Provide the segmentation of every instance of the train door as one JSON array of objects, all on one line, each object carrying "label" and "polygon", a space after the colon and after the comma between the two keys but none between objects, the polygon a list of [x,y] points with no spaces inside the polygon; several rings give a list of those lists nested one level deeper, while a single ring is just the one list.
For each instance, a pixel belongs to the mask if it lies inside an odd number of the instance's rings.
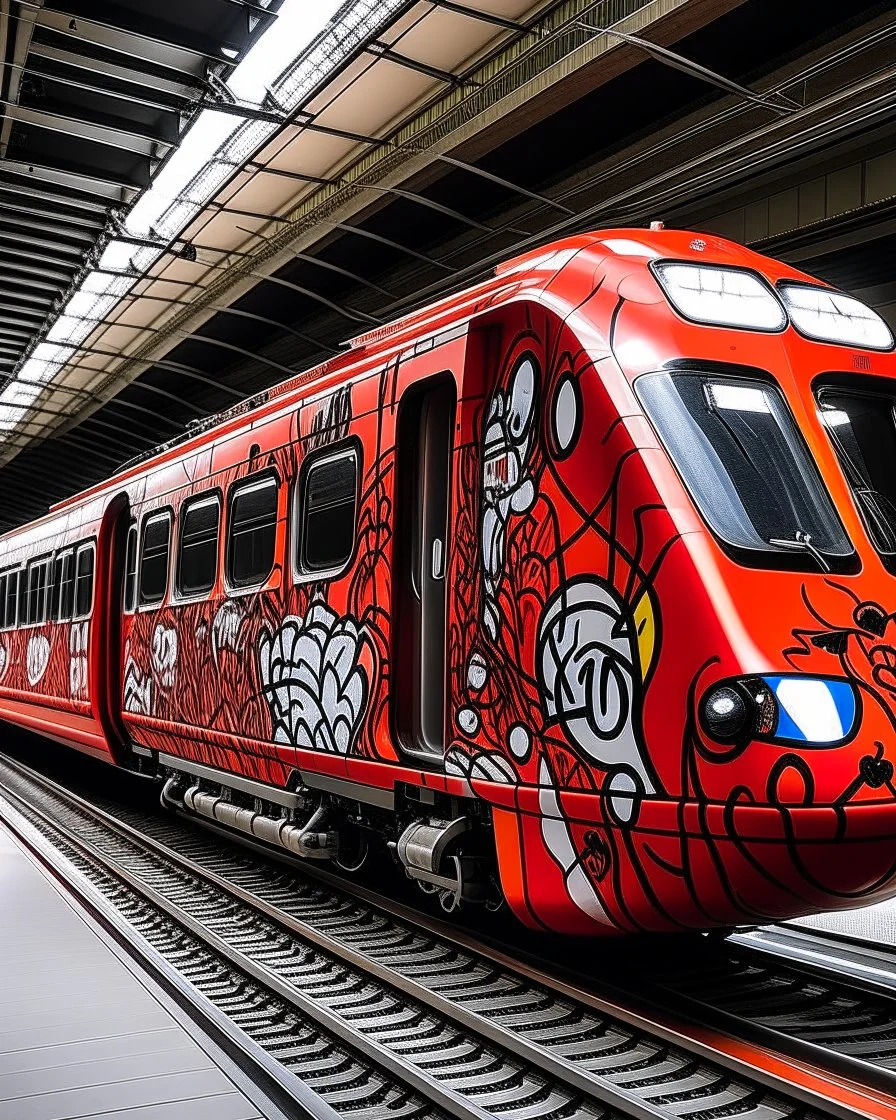
[{"label": "train door", "polygon": [[102,728],[113,757],[118,762],[123,761],[129,738],[121,716],[122,632],[122,597],[130,508],[127,494],[121,492],[111,500],[104,513],[98,534],[95,565],[93,608],[89,640],[89,671],[90,689],[95,715]]},{"label": "train door", "polygon": [[395,678],[391,690],[396,738],[403,753],[440,765],[444,754],[446,677],[446,576],[448,556],[448,519],[456,388],[453,377],[445,374],[411,387],[401,400],[396,436],[396,568],[393,589],[395,609]]}]

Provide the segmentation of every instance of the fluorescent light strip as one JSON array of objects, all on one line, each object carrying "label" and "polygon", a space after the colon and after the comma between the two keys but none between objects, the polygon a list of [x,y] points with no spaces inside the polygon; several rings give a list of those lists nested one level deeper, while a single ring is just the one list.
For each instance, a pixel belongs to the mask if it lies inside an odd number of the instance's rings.
[{"label": "fluorescent light strip", "polygon": [[[294,111],[308,93],[377,26],[381,26],[405,0],[359,0],[355,3],[326,0],[308,6],[307,0],[285,0],[276,18],[228,78],[228,87],[239,100],[260,103],[268,89],[284,112]],[[270,122],[253,121],[208,109],[198,115],[147,191],[137,201],[125,220],[125,231],[140,238],[155,232],[166,242],[176,237],[202,210],[232,174],[234,165],[243,165],[280,127]],[[96,319],[105,319],[136,280],[94,270],[87,275],[46,334],[48,343],[79,345],[96,329]],[[65,346],[54,347],[55,356],[39,355],[43,343],[22,366],[17,377],[0,395],[0,431],[8,431],[26,420],[26,412],[2,408],[14,386],[44,384],[72,360],[73,352]],[[143,273],[162,255],[161,249],[111,240],[100,259],[100,269]],[[335,15],[335,19],[325,35],[319,35]],[[280,75],[271,83],[271,73]]]}]

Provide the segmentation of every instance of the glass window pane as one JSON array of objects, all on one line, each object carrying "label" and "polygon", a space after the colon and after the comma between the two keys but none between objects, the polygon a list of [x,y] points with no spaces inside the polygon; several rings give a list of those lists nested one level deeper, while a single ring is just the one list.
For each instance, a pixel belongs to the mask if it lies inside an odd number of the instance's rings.
[{"label": "glass window pane", "polygon": [[759,380],[737,380],[696,374],[663,372],[640,377],[635,385],[641,402],[701,513],[718,536],[735,547],[767,553],[785,551],[776,541],[796,542],[797,533],[810,535],[812,546],[824,554],[846,558],[853,551],[812,458],[780,393],[769,383]]},{"label": "glass window pane", "polygon": [[135,524],[131,524],[128,530],[126,548],[124,594],[123,610],[130,613],[134,611],[136,603],[137,542],[137,529]]},{"label": "glass window pane", "polygon": [[896,394],[822,388],[818,394],[819,411],[851,488],[869,535],[878,551],[886,555],[896,555],[896,414]]},{"label": "glass window pane", "polygon": [[303,514],[299,538],[300,553],[298,567],[305,571],[336,571],[346,564],[354,549],[356,518],[358,457],[355,448],[334,455],[329,454],[307,464],[303,476],[301,500]]},{"label": "glass window pane", "polygon": [[270,478],[241,487],[233,493],[231,500],[228,536],[228,577],[232,585],[239,587],[263,583],[269,576],[274,563],[276,532],[278,485],[276,479]]},{"label": "glass window pane", "polygon": [[5,617],[5,606],[6,600],[8,579],[9,577],[8,573],[5,573],[0,576],[0,628],[6,628]]},{"label": "glass window pane", "polygon": [[59,620],[67,620],[72,617],[74,609],[74,553],[70,551],[63,556],[63,568],[60,595]]},{"label": "glass window pane", "polygon": [[140,604],[160,602],[164,597],[167,589],[169,560],[171,519],[168,513],[149,518],[144,522],[140,569]]},{"label": "glass window pane", "polygon": [[94,545],[79,550],[77,557],[76,584],[75,598],[76,616],[81,617],[87,616],[91,613],[93,600],[94,550]]},{"label": "glass window pane", "polygon": [[63,574],[64,556],[61,554],[55,558],[53,569],[53,575],[51,595],[51,603],[49,613],[49,617],[54,620],[59,619],[59,605]]},{"label": "glass window pane", "polygon": [[47,572],[49,565],[49,561],[39,561],[28,566],[27,624],[34,625],[42,623],[46,619],[45,606],[45,600],[47,581]]},{"label": "glass window pane", "polygon": [[9,574],[6,587],[6,597],[4,607],[4,623],[7,628],[12,628],[16,626],[18,622],[18,592],[20,573],[18,570]]},{"label": "glass window pane", "polygon": [[181,518],[180,550],[178,561],[178,589],[181,594],[188,595],[209,592],[214,585],[217,569],[220,511],[220,504],[217,497],[201,499],[189,504],[185,509]]}]

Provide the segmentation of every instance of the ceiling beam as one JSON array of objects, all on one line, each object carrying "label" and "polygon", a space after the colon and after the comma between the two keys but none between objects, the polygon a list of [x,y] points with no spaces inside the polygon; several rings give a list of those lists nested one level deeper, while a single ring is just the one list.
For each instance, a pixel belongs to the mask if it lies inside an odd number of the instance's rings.
[{"label": "ceiling beam", "polygon": [[7,106],[4,116],[23,125],[47,130],[93,143],[126,151],[150,160],[162,157],[173,146],[172,142],[148,136],[144,130],[135,125],[131,127],[114,127],[88,120],[82,117],[63,114],[6,102],[1,102]]},{"label": "ceiling beam", "polygon": [[35,213],[28,216],[22,216],[20,210],[0,205],[0,225],[5,224],[32,230],[36,230],[63,238],[91,245],[95,242],[103,227],[92,231],[73,226],[61,225],[54,221],[48,221],[39,217]]},{"label": "ceiling beam", "polygon": [[468,81],[448,71],[414,59],[394,50],[385,44],[375,40],[364,47],[365,52],[377,58],[383,59],[405,68],[413,70],[452,86],[469,85],[477,85],[481,84]]},{"label": "ceiling beam", "polygon": [[[84,249],[76,246],[64,245],[57,241],[52,241],[41,238],[19,234],[13,231],[0,229],[0,243],[7,242],[19,243],[28,246],[35,246],[48,250],[59,258],[73,258],[79,264],[84,255]],[[0,223],[4,220],[0,216]]]}]

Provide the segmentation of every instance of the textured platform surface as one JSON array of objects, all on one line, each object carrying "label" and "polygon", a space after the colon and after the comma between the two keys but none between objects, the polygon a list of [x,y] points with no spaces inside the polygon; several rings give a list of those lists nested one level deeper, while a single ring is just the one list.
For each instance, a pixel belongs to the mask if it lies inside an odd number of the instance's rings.
[{"label": "textured platform surface", "polygon": [[147,987],[136,965],[121,959],[28,855],[0,828],[0,1116],[5,1120],[70,1120],[114,1116],[121,1120],[258,1120],[263,1115],[227,1071],[228,1061],[213,1060],[200,1043],[202,1035],[191,1036],[151,983]]},{"label": "textured platform surface", "polygon": [[896,900],[889,901],[852,910],[818,915],[798,920],[791,924],[811,929],[834,933],[881,946],[896,946]]}]

